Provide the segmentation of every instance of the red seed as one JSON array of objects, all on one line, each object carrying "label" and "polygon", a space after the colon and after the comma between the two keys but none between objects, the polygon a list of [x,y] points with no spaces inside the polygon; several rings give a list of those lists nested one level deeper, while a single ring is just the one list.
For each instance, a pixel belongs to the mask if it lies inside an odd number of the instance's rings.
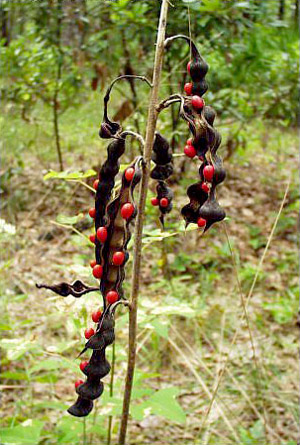
[{"label": "red seed", "polygon": [[102,314],[101,310],[96,310],[98,311],[94,311],[91,316],[91,317],[93,321],[93,322],[98,323],[100,319]]},{"label": "red seed", "polygon": [[195,95],[193,96],[192,97],[191,103],[192,105],[195,109],[202,109],[204,105],[204,101],[200,96]]},{"label": "red seed", "polygon": [[89,238],[92,243],[96,243],[95,242],[96,239],[95,234],[91,234],[89,237]]},{"label": "red seed", "polygon": [[84,383],[83,380],[77,380],[75,383],[75,389],[80,385]]},{"label": "red seed", "polygon": [[96,179],[93,183],[93,187],[96,191],[97,190],[99,183],[99,179]]},{"label": "red seed", "polygon": [[128,182],[130,182],[133,178],[135,172],[134,168],[127,168],[125,172],[125,177]]},{"label": "red seed", "polygon": [[193,138],[189,138],[186,142],[187,145],[193,145],[192,142],[193,142]]},{"label": "red seed", "polygon": [[190,60],[187,65],[187,70],[190,75],[190,70],[191,62]]},{"label": "red seed", "polygon": [[81,371],[83,372],[86,367],[87,366],[89,362],[88,361],[84,361],[82,362],[81,362],[79,366]]},{"label": "red seed", "polygon": [[158,206],[159,205],[159,201],[158,198],[154,197],[152,198],[151,199],[151,204],[154,206]]},{"label": "red seed", "polygon": [[206,181],[211,182],[213,178],[214,174],[214,169],[213,165],[208,165],[204,167],[203,171],[203,175],[206,180]]},{"label": "red seed", "polygon": [[106,241],[107,237],[107,231],[106,227],[99,227],[97,230],[97,239],[102,243],[104,243]]},{"label": "red seed", "polygon": [[94,268],[97,263],[96,264],[96,260],[91,260],[90,263],[90,267],[93,268]]},{"label": "red seed", "polygon": [[204,192],[209,193],[210,189],[208,185],[206,183],[202,183],[201,187]]},{"label": "red seed", "polygon": [[94,277],[100,279],[102,277],[103,271],[103,267],[101,265],[97,264],[94,267],[92,272]]},{"label": "red seed", "polygon": [[198,227],[204,227],[206,225],[206,221],[205,219],[200,217],[199,219],[198,217],[197,223]]},{"label": "red seed", "polygon": [[87,328],[84,333],[86,339],[88,339],[94,335],[95,333],[94,329],[92,328]]},{"label": "red seed", "polygon": [[188,84],[187,82],[184,86],[184,91],[185,91],[187,95],[191,95],[192,93],[193,85],[190,81]]},{"label": "red seed", "polygon": [[160,201],[160,206],[164,208],[168,206],[169,204],[169,200],[166,198],[162,198]]},{"label": "red seed", "polygon": [[121,214],[122,218],[127,219],[129,219],[132,215],[134,212],[134,207],[131,203],[127,203],[123,205],[121,209]]},{"label": "red seed", "polygon": [[94,208],[90,208],[88,214],[89,212],[89,216],[94,219],[96,215],[96,209]]},{"label": "red seed", "polygon": [[190,158],[194,158],[196,154],[196,149],[191,145],[186,145],[184,149],[184,151],[185,155],[189,157]]},{"label": "red seed", "polygon": [[116,302],[117,300],[118,302],[119,297],[118,293],[115,291],[109,291],[106,295],[106,299],[108,304],[112,304]]},{"label": "red seed", "polygon": [[125,254],[123,252],[119,251],[113,254],[113,258],[112,259],[113,265],[119,266],[123,264],[125,259]]}]

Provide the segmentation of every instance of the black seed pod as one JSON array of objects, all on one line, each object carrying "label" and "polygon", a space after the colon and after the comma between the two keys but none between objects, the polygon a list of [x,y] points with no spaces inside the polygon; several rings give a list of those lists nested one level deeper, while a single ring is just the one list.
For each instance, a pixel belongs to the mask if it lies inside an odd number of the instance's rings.
[{"label": "black seed pod", "polygon": [[204,218],[206,221],[205,231],[207,231],[210,226],[216,222],[222,221],[225,217],[226,215],[224,209],[222,209],[216,200],[215,195],[212,191],[207,200],[204,204],[200,209],[199,213],[199,217]]},{"label": "black seed pod", "polygon": [[85,399],[79,396],[77,400],[67,411],[72,415],[78,417],[84,417],[86,416],[92,411],[93,407],[93,403],[91,400]]},{"label": "black seed pod", "polygon": [[187,224],[192,223],[197,223],[199,216],[199,209],[204,203],[207,199],[207,193],[203,191],[201,186],[203,182],[200,182],[190,185],[187,190],[187,194],[190,200],[190,203],[186,205],[182,208],[181,213],[185,220]]},{"label": "black seed pod", "polygon": [[208,87],[208,85],[206,81],[204,80],[200,80],[202,81],[194,82],[193,83],[192,90],[192,94],[195,95],[202,96],[207,91]]},{"label": "black seed pod", "polygon": [[[160,220],[163,225],[164,223],[164,216],[172,210],[173,204],[172,206],[173,195],[172,191],[164,181],[173,174],[173,157],[172,150],[167,140],[163,136],[156,132],[153,148],[152,157],[153,162],[157,165],[152,169],[150,176],[154,179],[158,181],[156,188],[157,196],[155,197],[159,200]],[[166,206],[161,205],[161,199],[166,198],[168,202]]]},{"label": "black seed pod", "polygon": [[198,82],[202,80],[206,75],[208,71],[209,67],[208,65],[200,55],[197,50],[197,54],[192,54],[193,57],[190,64],[190,74],[193,81],[194,82]]},{"label": "black seed pod", "polygon": [[[187,224],[192,223],[197,223],[198,219],[202,218],[206,220],[205,231],[215,222],[220,221],[225,217],[225,212],[219,205],[216,200],[215,193],[215,187],[223,181],[226,174],[220,157],[215,154],[221,143],[221,137],[219,133],[213,126],[216,115],[215,111],[209,106],[195,108],[192,104],[192,97],[183,97],[184,101],[180,111],[181,117],[187,121],[193,137],[192,144],[196,151],[197,156],[203,162],[199,169],[199,173],[200,181],[190,186],[187,191],[190,202],[182,208],[181,212]],[[208,66],[199,53],[193,42],[185,36],[178,36],[190,42],[192,53],[192,58],[189,64],[189,70],[193,83],[192,90],[192,94],[202,96],[208,88],[205,77],[208,70]],[[213,165],[214,169],[212,180],[210,185],[206,184],[203,172],[206,165]],[[198,223],[202,226],[202,221]]]},{"label": "black seed pod", "polygon": [[216,116],[216,112],[215,111],[212,107],[208,106],[205,106],[204,109],[204,116],[209,125],[213,126],[214,121]]}]

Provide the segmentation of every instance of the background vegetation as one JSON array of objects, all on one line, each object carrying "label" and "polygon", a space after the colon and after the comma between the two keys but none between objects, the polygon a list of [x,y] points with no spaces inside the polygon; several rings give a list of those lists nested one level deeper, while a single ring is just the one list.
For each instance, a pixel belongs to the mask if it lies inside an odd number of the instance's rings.
[{"label": "background vegetation", "polygon": [[[226,182],[219,190],[221,204],[226,208],[228,219],[201,238],[196,230],[186,233],[178,211],[186,201],[185,189],[196,177],[195,166],[179,156],[173,181],[175,209],[168,218],[164,233],[159,227],[156,210],[147,205],[142,284],[139,315],[138,355],[129,438],[129,443],[242,444],[296,444],[298,428],[297,385],[298,380],[297,351],[298,260],[296,245],[296,223],[298,203],[297,154],[297,131],[299,91],[298,74],[298,31],[299,9],[297,0],[205,0],[199,1],[171,0],[167,35],[190,32],[210,66],[207,78],[210,88],[205,98],[218,112],[217,127],[223,135],[222,155],[228,174]],[[112,77],[128,72],[151,77],[159,1],[42,0],[38,2],[1,0],[1,47],[2,141],[0,242],[2,250],[1,273],[2,421],[1,443],[7,444],[105,443],[108,416],[113,415],[113,442],[117,434],[126,359],[127,313],[118,314],[114,395],[109,397],[109,376],[94,414],[84,422],[66,414],[65,410],[74,398],[73,382],[80,376],[78,354],[82,347],[84,328],[91,325],[90,315],[99,303],[95,294],[78,300],[58,297],[35,289],[35,282],[58,282],[79,276],[92,284],[89,261],[93,254],[88,238],[93,223],[86,213],[93,201],[93,194],[83,183],[92,184],[93,178],[73,173],[98,169],[105,157],[106,143],[98,139],[98,129],[102,116],[102,96]],[[117,87],[113,96],[114,117],[130,128],[144,132],[148,93],[145,85],[127,83]],[[166,53],[161,98],[183,89],[189,55],[186,47],[177,43]],[[181,153],[188,133],[175,108],[160,118],[159,130],[170,139],[177,153]],[[65,170],[60,179],[42,179],[49,170]],[[247,297],[247,321],[242,302]],[[127,162],[138,148],[134,144]]]}]

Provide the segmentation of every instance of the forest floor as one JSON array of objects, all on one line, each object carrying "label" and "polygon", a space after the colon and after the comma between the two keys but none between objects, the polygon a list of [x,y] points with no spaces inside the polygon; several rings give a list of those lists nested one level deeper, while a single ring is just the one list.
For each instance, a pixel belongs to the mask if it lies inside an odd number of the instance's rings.
[{"label": "forest floor", "polygon": [[[298,136],[293,129],[272,129],[255,120],[243,130],[248,137],[246,146],[237,148],[225,164],[227,180],[219,189],[219,201],[226,211],[228,219],[202,236],[197,230],[184,231],[179,209],[186,203],[186,186],[197,179],[196,164],[188,167],[184,178],[176,174],[174,209],[167,219],[164,233],[160,230],[155,209],[149,205],[152,190],[148,197],[139,317],[138,360],[129,433],[129,444],[171,444],[177,442],[183,444],[296,444],[298,436],[298,329],[297,325],[298,289],[297,219],[298,203]],[[51,168],[56,169],[50,124],[19,123],[10,110],[5,132],[7,150],[1,167],[2,207],[0,242],[2,249],[1,272],[1,346],[4,351],[1,368],[3,443],[11,443],[23,433],[25,443],[81,443],[102,444],[106,435],[108,414],[113,416],[113,444],[117,436],[126,364],[127,315],[124,309],[117,314],[116,325],[114,396],[108,397],[110,375],[104,379],[105,391],[94,412],[85,422],[73,418],[64,411],[75,400],[74,381],[81,377],[77,356],[84,343],[83,332],[86,326],[92,326],[90,314],[99,304],[98,295],[90,294],[77,300],[72,297],[63,298],[35,288],[35,283],[71,282],[76,278],[93,284],[89,264],[93,251],[87,237],[92,229],[92,221],[85,213],[93,204],[93,193],[81,184],[56,179],[44,181],[43,176]],[[71,171],[97,168],[104,159],[104,144],[88,137],[92,118],[83,114],[74,131],[74,114],[70,113],[62,121],[62,143],[66,165]],[[81,213],[85,215],[69,229],[60,225],[74,222],[67,218]],[[226,138],[233,128],[222,121],[219,128]],[[129,290],[129,278],[124,289]],[[108,351],[109,360],[112,353],[111,346]]]}]

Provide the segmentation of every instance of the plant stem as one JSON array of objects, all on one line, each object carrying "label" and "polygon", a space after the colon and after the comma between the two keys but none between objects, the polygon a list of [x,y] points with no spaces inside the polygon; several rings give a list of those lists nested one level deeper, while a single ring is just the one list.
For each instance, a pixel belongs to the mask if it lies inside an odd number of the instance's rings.
[{"label": "plant stem", "polygon": [[128,422],[130,402],[132,389],[136,355],[137,312],[139,287],[140,282],[141,268],[142,237],[145,208],[150,173],[151,155],[155,133],[158,114],[157,108],[159,87],[163,61],[165,33],[167,20],[168,4],[168,0],[162,0],[157,38],[153,74],[152,89],[150,95],[144,152],[144,159],[143,174],[140,187],[137,218],[135,227],[133,271],[130,301],[129,325],[128,361],[123,402],[123,407],[119,438],[119,445],[124,445],[125,443]]},{"label": "plant stem", "polygon": [[[110,388],[110,397],[113,397],[114,381],[115,361],[115,341],[112,346],[112,360],[111,369]],[[112,419],[112,415],[109,416],[108,424],[107,441],[107,445],[110,445],[111,443],[111,439]]]},{"label": "plant stem", "polygon": [[86,445],[86,418],[84,418],[83,421],[83,445]]},{"label": "plant stem", "polygon": [[62,14],[62,0],[59,0],[57,6],[57,20],[56,43],[58,53],[57,66],[57,73],[53,98],[52,104],[53,114],[53,121],[55,137],[56,148],[58,156],[60,171],[64,170],[61,148],[60,144],[59,123],[58,113],[59,103],[58,98],[60,87],[60,83],[62,72],[62,63],[63,55],[61,47],[61,36]]}]

